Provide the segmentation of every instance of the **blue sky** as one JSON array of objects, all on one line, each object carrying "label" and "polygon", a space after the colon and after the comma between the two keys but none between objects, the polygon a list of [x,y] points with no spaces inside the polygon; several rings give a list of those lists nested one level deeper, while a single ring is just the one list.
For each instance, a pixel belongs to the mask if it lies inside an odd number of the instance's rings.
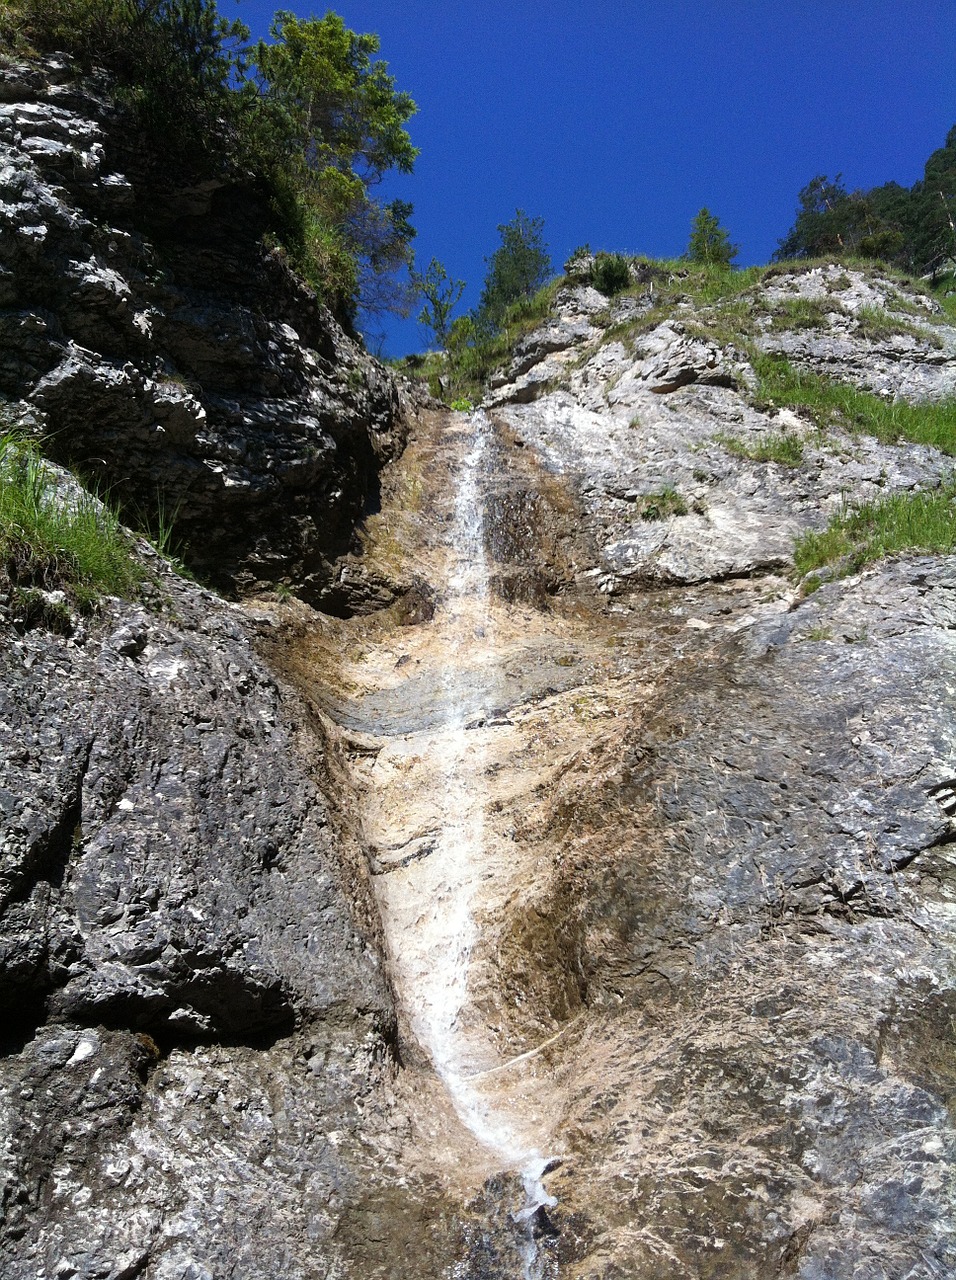
[{"label": "blue sky", "polygon": [[[304,17],[332,6],[355,30],[376,32],[397,84],[419,103],[409,129],[421,153],[414,176],[391,181],[386,192],[413,201],[419,265],[435,256],[468,285],[461,309],[476,303],[499,224],[513,217],[516,207],[542,217],[556,269],[577,245],[671,257],[685,251],[691,219],[703,204],[717,214],[740,247],[739,265],[766,261],[792,223],[798,191],[814,174],[842,172],[848,187],[867,187],[892,179],[909,186],[956,119],[956,0],[590,0],[528,0],[508,4],[492,0],[347,0],[329,6],[288,1],[284,6]],[[257,0],[220,0],[220,10],[265,35],[274,6]],[[385,349],[389,355],[423,348],[425,338],[413,320],[389,323]]]}]

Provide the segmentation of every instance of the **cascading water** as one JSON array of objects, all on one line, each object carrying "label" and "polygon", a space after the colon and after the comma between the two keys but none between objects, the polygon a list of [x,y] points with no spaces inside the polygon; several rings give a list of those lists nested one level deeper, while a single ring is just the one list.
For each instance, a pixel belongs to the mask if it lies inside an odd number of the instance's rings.
[{"label": "cascading water", "polygon": [[436,814],[437,830],[426,856],[381,879],[385,919],[397,982],[415,1034],[430,1056],[463,1123],[503,1168],[521,1175],[525,1204],[512,1218],[520,1235],[522,1280],[544,1280],[548,1261],[541,1257],[534,1230],[544,1208],[555,1204],[541,1181],[548,1163],[517,1116],[502,1111],[499,1088],[487,1083],[502,1065],[496,1060],[489,1039],[467,1014],[469,975],[477,933],[478,896],[492,857],[486,813],[486,781],[496,717],[500,719],[503,687],[497,659],[482,488],[491,445],[491,423],[481,410],[470,416],[470,440],[457,477],[450,540],[452,562],[440,620],[447,647],[436,726],[431,729],[443,763]]}]

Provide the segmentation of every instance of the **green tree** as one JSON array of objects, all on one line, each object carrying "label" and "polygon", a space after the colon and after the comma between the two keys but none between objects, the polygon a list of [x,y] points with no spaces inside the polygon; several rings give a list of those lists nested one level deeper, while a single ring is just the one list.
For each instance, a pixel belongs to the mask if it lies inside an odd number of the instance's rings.
[{"label": "green tree", "polygon": [[273,155],[281,155],[295,182],[302,215],[302,237],[338,312],[353,316],[363,293],[367,298],[377,277],[388,276],[410,263],[413,230],[409,221],[412,206],[403,201],[380,202],[372,192],[389,170],[410,173],[418,154],[404,125],[417,108],[408,94],[398,91],[385,63],[372,57],[379,49],[378,36],[349,31],[340,16],[330,11],[322,18],[299,19],[289,11],[278,11],[270,29],[273,43],[258,42],[252,57],[258,101]]},{"label": "green tree", "polygon": [[865,193],[857,191],[849,194],[841,180],[841,173],[832,180],[825,175],[817,175],[799,192],[796,219],[788,235],[778,243],[778,248],[773,256],[776,260],[856,253],[862,238],[874,229],[871,211]]},{"label": "green tree", "polygon": [[908,189],[893,181],[869,190],[847,191],[838,173],[834,179],[818,174],[800,191],[794,224],[773,255],[776,260],[854,254],[886,260],[908,271],[935,272],[956,254],[956,125],[948,131],[944,146],[933,152],[926,162],[923,178]]},{"label": "green tree", "polygon": [[956,257],[956,125],[948,131],[944,146],[933,152],[926,162],[923,179],[916,183],[911,191],[916,209],[912,234],[914,265],[921,271],[935,270],[944,260]]},{"label": "green tree", "polygon": [[691,233],[686,256],[693,262],[729,266],[739,250],[738,246],[731,244],[728,231],[721,226],[718,218],[703,206],[694,219],[691,226]]},{"label": "green tree", "polygon": [[411,272],[412,283],[421,295],[424,305],[418,317],[418,323],[431,332],[441,349],[447,349],[452,313],[466,286],[465,281],[452,279],[442,264],[433,257],[424,273]]},{"label": "green tree", "polygon": [[512,220],[497,227],[502,243],[487,261],[488,269],[475,318],[478,328],[488,333],[497,330],[508,307],[518,300],[530,298],[547,280],[552,270],[550,256],[543,237],[544,223],[541,217],[530,218],[519,208]]},{"label": "green tree", "polygon": [[848,193],[838,173],[832,181],[825,175],[818,175],[800,191],[796,219],[788,235],[780,241],[773,259],[784,260],[811,257],[859,255],[904,263],[911,256],[910,247],[914,207],[911,192],[893,183],[868,191],[856,190]]}]

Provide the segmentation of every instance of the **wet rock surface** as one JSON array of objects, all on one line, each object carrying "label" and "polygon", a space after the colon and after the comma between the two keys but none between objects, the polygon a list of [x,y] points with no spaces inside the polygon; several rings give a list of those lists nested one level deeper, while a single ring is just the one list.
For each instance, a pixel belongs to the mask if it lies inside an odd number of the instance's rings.
[{"label": "wet rock surface", "polygon": [[285,580],[304,596],[339,610],[353,607],[348,588],[338,584],[336,562],[349,548],[355,524],[376,494],[378,469],[401,448],[404,432],[396,385],[262,243],[268,224],[262,196],[236,175],[161,167],[95,89],[80,89],[67,68],[54,60],[40,67],[6,67],[0,103],[0,391],[26,420],[43,428],[57,457],[109,491],[135,519],[175,524],[192,568],[229,591]]},{"label": "wet rock surface", "polygon": [[[483,1094],[558,1159],[546,1175],[548,1234],[533,1262],[541,1276],[851,1276],[930,1277],[952,1268],[953,1048],[953,726],[955,578],[948,560],[923,557],[882,563],[802,598],[792,582],[774,573],[678,588],[619,590],[604,604],[599,552],[530,450],[503,451],[485,475],[489,505],[522,513],[529,501],[500,502],[507,485],[538,495],[540,524],[526,535],[565,585],[541,603],[496,597],[457,667],[485,673],[474,697],[494,712],[476,715],[466,731],[484,790],[484,863],[468,889],[479,924],[459,1023],[464,1036],[484,1044]],[[452,907],[438,858],[447,745],[437,715],[445,649],[441,600],[433,620],[396,626],[388,615],[299,639],[296,678],[345,729],[343,743],[384,912],[402,911],[399,878],[423,876]],[[422,1113],[412,1119],[416,1159],[435,1160],[451,1145],[484,1206],[458,1243],[456,1277],[522,1276],[521,1239],[496,1207],[503,1194],[486,1151],[446,1125],[436,1145]],[[457,419],[422,436],[403,462],[433,477],[438,512],[462,427]],[[440,580],[440,532],[414,518],[392,532],[415,543],[421,570]],[[507,582],[514,540],[498,531],[496,577]],[[390,714],[407,699],[423,715]]]}]

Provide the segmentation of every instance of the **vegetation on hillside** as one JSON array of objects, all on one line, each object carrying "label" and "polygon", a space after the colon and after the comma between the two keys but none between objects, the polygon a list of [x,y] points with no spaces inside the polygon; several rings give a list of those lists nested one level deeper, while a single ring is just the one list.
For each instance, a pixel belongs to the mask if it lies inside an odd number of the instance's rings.
[{"label": "vegetation on hillside", "polygon": [[799,370],[783,358],[753,353],[752,362],[759,379],[758,397],[774,406],[796,408],[820,427],[836,426],[874,436],[884,443],[912,442],[931,446],[950,456],[956,456],[956,402],[947,400],[910,402],[903,400],[888,400],[845,383],[816,374]]},{"label": "vegetation on hillside", "polygon": [[795,221],[774,255],[777,260],[851,254],[887,261],[907,271],[922,273],[937,272],[956,256],[956,125],[948,132],[944,145],[932,153],[924,166],[924,176],[909,189],[893,182],[867,190],[847,191],[839,173],[832,179],[825,175],[817,175],[800,191]]},{"label": "vegetation on hillside", "polygon": [[852,509],[846,508],[832,518],[825,530],[808,532],[798,539],[794,554],[796,570],[802,576],[827,566],[834,566],[839,577],[854,572],[868,562],[899,552],[934,554],[951,554],[956,551],[956,483],[951,481],[930,492],[896,493]]},{"label": "vegetation on hillside", "polygon": [[513,219],[498,226],[501,244],[486,261],[488,269],[478,306],[472,317],[479,333],[486,336],[497,332],[508,310],[516,303],[529,301],[546,282],[552,271],[550,256],[544,240],[544,223],[541,217],[530,217],[519,208]]},{"label": "vegetation on hillside", "polygon": [[739,246],[732,244],[727,230],[721,226],[719,219],[703,206],[693,220],[687,252],[687,259],[693,262],[729,266],[739,251]]},{"label": "vegetation on hillside", "polygon": [[380,201],[374,191],[387,171],[411,172],[417,154],[405,126],[416,107],[410,96],[397,90],[384,62],[376,60],[378,37],[352,32],[335,13],[303,21],[285,10],[275,13],[269,40],[250,45],[248,28],[220,17],[215,0],[0,0],[0,38],[18,53],[66,51],[86,70],[105,72],[112,95],[154,154],[198,171],[220,172],[224,163],[254,176],[269,194],[274,238],[339,317],[350,323],[360,306],[373,310],[406,302],[395,291],[396,272],[411,260],[411,208],[405,201]]},{"label": "vegetation on hillside", "polygon": [[[146,576],[133,555],[131,540],[113,509],[77,487],[68,489],[57,473],[41,458],[35,444],[9,432],[0,437],[0,594],[7,596],[12,617],[26,626],[41,623],[60,630],[69,620],[68,601],[86,612],[104,595],[134,597]],[[65,599],[50,598],[53,592],[62,592]]]},{"label": "vegetation on hillside", "polygon": [[518,209],[513,219],[498,226],[500,245],[486,261],[487,272],[479,304],[474,310],[450,323],[451,314],[464,288],[464,282],[451,279],[443,266],[433,259],[425,273],[412,273],[425,302],[419,321],[434,337],[440,349],[422,357],[410,357],[397,363],[402,370],[426,379],[434,395],[461,401],[481,399],[488,377],[506,361],[516,341],[542,321],[549,312],[559,281],[547,282],[553,268],[544,238],[544,220]]}]

